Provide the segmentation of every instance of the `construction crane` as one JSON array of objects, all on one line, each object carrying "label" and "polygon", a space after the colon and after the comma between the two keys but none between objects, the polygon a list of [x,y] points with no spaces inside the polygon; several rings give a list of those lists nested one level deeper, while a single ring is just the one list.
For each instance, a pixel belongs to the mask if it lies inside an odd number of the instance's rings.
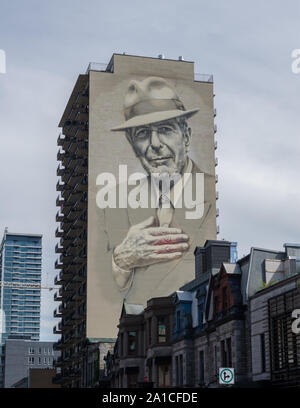
[{"label": "construction crane", "polygon": [[57,287],[55,287],[44,285],[39,284],[41,283],[36,283],[36,284],[31,282],[25,283],[27,282],[20,282],[4,281],[0,281],[0,287],[20,288],[29,289],[48,289],[46,290],[52,291],[53,289],[57,289]]}]

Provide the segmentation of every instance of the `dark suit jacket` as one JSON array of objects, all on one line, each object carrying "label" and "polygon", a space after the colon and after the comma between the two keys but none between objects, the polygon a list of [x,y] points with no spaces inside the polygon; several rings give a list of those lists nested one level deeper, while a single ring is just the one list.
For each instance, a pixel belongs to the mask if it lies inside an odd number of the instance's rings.
[{"label": "dark suit jacket", "polygon": [[[204,211],[203,216],[199,219],[186,219],[186,208],[175,208],[174,214],[170,227],[181,228],[190,238],[190,248],[182,257],[177,260],[150,265],[146,267],[140,267],[135,269],[133,282],[129,290],[123,292],[118,290],[120,302],[125,299],[129,303],[133,303],[146,305],[146,302],[153,297],[167,296],[177,290],[186,283],[194,279],[195,274],[194,257],[193,253],[196,246],[203,245],[207,239],[216,239],[216,220],[215,197],[215,183],[214,176],[204,173]],[[129,207],[124,209],[108,209],[102,210],[101,219],[102,240],[105,240],[104,245],[105,256],[111,257],[115,247],[120,244],[125,237],[130,227],[143,221],[152,215],[156,218],[156,208],[144,208],[133,209]],[[192,174],[203,173],[193,162]],[[108,270],[107,273],[113,280],[112,270]],[[106,296],[110,296],[108,292]]]}]

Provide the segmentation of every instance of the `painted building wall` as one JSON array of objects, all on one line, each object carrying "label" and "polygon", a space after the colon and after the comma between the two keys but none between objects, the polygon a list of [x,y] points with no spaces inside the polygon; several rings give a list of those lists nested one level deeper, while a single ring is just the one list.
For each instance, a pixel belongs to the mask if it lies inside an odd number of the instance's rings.
[{"label": "painted building wall", "polygon": [[[112,72],[89,71],[89,179],[88,202],[88,266],[87,289],[87,336],[95,338],[112,338],[116,337],[118,319],[124,298],[129,303],[146,305],[147,299],[168,295],[194,278],[194,259],[193,252],[196,245],[203,245],[207,239],[216,239],[216,204],[213,89],[212,82],[198,82],[194,80],[194,64],[190,62],[177,61],[121,55],[114,55]],[[98,184],[100,175],[106,172],[115,175],[117,187],[121,184],[119,174],[119,165],[127,165],[128,175],[137,172],[143,173],[147,180],[147,174],[126,137],[125,132],[110,130],[124,122],[124,101],[130,89],[129,84],[133,80],[138,92],[143,91],[143,98],[147,100],[149,89],[141,88],[154,77],[160,82],[165,81],[169,93],[175,91],[186,110],[200,109],[186,120],[192,132],[188,154],[194,168],[204,173],[204,213],[200,219],[188,220],[176,209],[169,227],[180,229],[189,236],[189,249],[177,259],[134,268],[130,270],[131,281],[128,286],[122,287],[117,285],[112,265],[112,258],[115,250],[127,236],[129,228],[143,222],[153,215],[154,221],[153,226],[157,226],[156,209],[142,208],[129,208],[101,209],[96,201],[102,186]],[[151,85],[155,87],[155,80]]]}]

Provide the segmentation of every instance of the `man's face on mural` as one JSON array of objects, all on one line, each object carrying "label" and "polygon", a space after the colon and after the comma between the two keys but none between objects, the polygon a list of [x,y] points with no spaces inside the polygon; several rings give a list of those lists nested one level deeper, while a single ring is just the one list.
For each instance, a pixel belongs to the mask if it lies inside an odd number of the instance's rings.
[{"label": "man's face on mural", "polygon": [[187,148],[190,142],[191,131],[188,127],[185,119],[178,120],[174,119],[156,124],[151,124],[134,128],[127,134],[130,142],[136,154],[140,159],[143,166],[148,173],[170,173],[168,174],[178,173],[183,174],[187,160]]}]

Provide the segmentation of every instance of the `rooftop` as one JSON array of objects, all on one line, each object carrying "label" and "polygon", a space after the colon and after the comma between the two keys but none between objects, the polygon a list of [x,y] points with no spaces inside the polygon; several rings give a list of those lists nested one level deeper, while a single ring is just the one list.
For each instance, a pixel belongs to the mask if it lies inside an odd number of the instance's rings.
[{"label": "rooftop", "polygon": [[[161,55],[157,57],[153,57],[136,55],[131,55],[124,53],[122,54],[114,53],[111,58],[109,62],[90,62],[88,66],[85,74],[89,74],[90,71],[97,71],[110,73],[114,73],[114,56],[123,56],[135,58],[140,58],[154,60],[168,61],[172,61],[181,64],[194,64],[194,61],[186,61],[179,56],[177,60],[173,59],[166,58]],[[213,83],[213,74],[208,74],[194,73],[194,80],[198,82],[202,82]]]}]

